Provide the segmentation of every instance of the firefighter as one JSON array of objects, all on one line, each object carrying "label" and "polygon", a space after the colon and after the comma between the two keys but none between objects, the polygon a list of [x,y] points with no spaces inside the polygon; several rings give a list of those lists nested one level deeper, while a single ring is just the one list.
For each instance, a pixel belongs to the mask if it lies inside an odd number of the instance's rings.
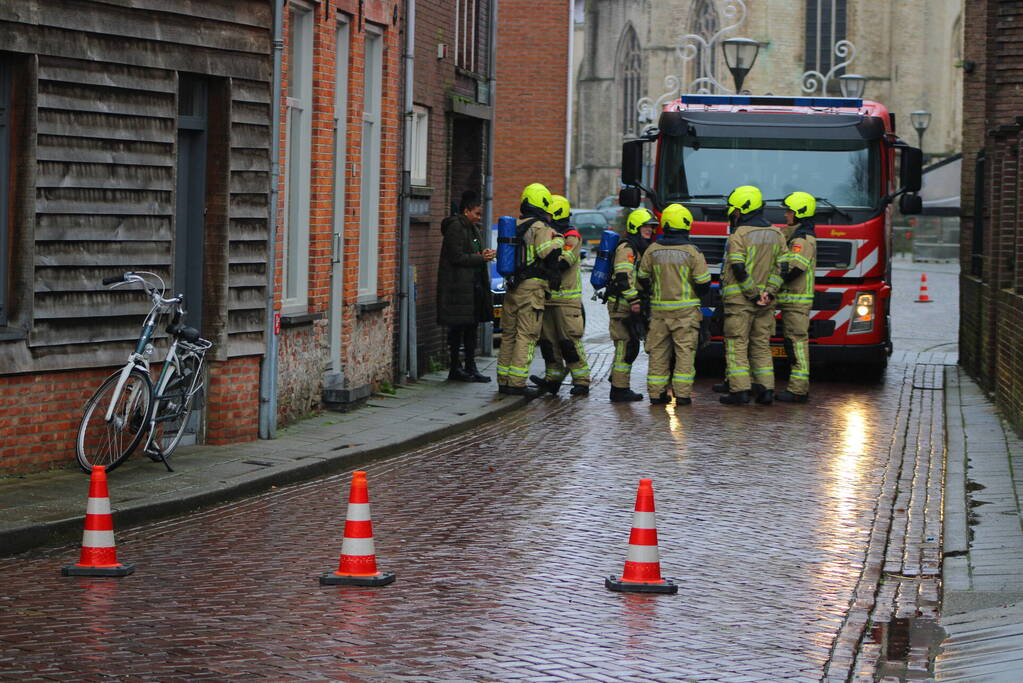
[{"label": "firefighter", "polygon": [[520,215],[516,230],[516,270],[509,282],[503,302],[502,321],[502,342],[497,362],[498,392],[535,398],[538,394],[537,390],[526,386],[528,372],[541,331],[545,302],[550,292],[549,281],[556,275],[561,278],[556,264],[565,240],[549,225],[552,197],[548,189],[540,183],[532,183],[524,188],[521,198]]},{"label": "firefighter", "polygon": [[676,405],[692,404],[691,391],[695,375],[694,362],[702,316],[699,299],[709,290],[711,277],[702,253],[690,240],[689,232],[693,221],[691,212],[680,204],[671,204],[662,212],[660,224],[665,236],[646,250],[639,264],[637,275],[641,287],[650,293],[650,323],[646,338],[646,350],[649,356],[648,387],[651,405],[666,404],[670,401],[666,390],[670,378]]},{"label": "firefighter", "polygon": [[569,219],[571,211],[569,201],[561,195],[553,195],[550,210],[552,226],[565,241],[557,263],[561,281],[552,289],[544,312],[540,342],[540,349],[546,365],[546,370],[543,378],[534,375],[529,378],[540,388],[540,393],[547,392],[556,396],[567,373],[571,372],[572,382],[571,396],[585,396],[589,394],[590,372],[582,342],[584,327],[580,265],[582,237],[579,232],[570,226]]},{"label": "firefighter", "polygon": [[751,381],[756,383],[756,402],[769,405],[774,399],[774,376],[770,340],[775,328],[774,298],[781,284],[780,263],[786,249],[785,239],[780,230],[769,223],[763,216],[763,201],[761,191],[753,185],[739,186],[729,194],[727,209],[730,224],[734,229],[728,240],[722,266],[721,280],[725,319],[724,324],[726,375],[729,393],[719,399],[723,404],[740,405],[750,403]]},{"label": "firefighter", "polygon": [[657,223],[652,213],[644,208],[637,208],[630,213],[626,221],[624,238],[619,242],[612,259],[613,275],[606,302],[608,309],[610,337],[614,345],[615,353],[611,376],[610,401],[615,402],[642,401],[643,395],[630,389],[631,366],[640,351],[640,344],[645,332],[645,323],[641,311],[641,300],[636,281],[636,267],[652,240]]},{"label": "firefighter", "polygon": [[783,284],[777,295],[778,304],[781,311],[783,331],[791,364],[790,379],[786,390],[777,393],[775,399],[779,401],[805,403],[809,396],[809,349],[808,340],[809,314],[812,307],[814,295],[814,271],[816,266],[815,197],[807,192],[798,191],[790,194],[783,200],[787,224],[782,230],[787,240],[788,251],[782,265],[782,276]]}]

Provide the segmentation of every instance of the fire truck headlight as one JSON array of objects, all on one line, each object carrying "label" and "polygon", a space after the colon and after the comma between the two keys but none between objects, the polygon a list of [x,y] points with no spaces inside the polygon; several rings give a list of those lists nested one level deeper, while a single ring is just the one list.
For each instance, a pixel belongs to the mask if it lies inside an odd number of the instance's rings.
[{"label": "fire truck headlight", "polygon": [[874,324],[874,314],[875,298],[873,293],[859,293],[857,295],[854,307],[854,317],[850,324],[849,329],[849,334],[866,333],[872,331]]}]

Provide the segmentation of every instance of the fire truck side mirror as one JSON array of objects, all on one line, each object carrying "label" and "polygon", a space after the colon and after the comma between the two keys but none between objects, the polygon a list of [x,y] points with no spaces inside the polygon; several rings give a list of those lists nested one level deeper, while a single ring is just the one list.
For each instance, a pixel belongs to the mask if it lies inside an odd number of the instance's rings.
[{"label": "fire truck side mirror", "polygon": [[637,208],[641,202],[641,197],[640,188],[633,186],[628,186],[621,189],[619,193],[619,197],[618,201],[621,206],[631,208]]},{"label": "fire truck side mirror", "polygon": [[917,192],[921,189],[922,181],[922,152],[919,148],[907,147],[901,147],[900,189],[905,192]]},{"label": "fire truck side mirror", "polygon": [[641,182],[642,176],[642,164],[643,160],[642,149],[645,140],[633,140],[623,143],[622,148],[621,179],[622,184],[632,186],[637,185]]},{"label": "fire truck side mirror", "polygon": [[899,210],[904,215],[917,215],[921,213],[923,208],[922,203],[922,199],[919,195],[913,194],[902,194],[899,199]]}]

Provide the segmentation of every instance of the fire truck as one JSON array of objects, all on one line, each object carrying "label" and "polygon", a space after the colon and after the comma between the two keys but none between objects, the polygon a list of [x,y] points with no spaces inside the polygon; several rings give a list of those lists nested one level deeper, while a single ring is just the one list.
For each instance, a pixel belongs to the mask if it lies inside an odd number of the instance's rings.
[{"label": "fire truck", "polygon": [[[906,144],[895,134],[895,117],[881,104],[854,98],[685,95],[664,107],[656,128],[649,129],[641,138],[623,143],[620,205],[638,207],[644,194],[657,211],[671,203],[682,203],[693,212],[692,241],[703,251],[711,271],[719,275],[727,240],[726,197],[736,185],[756,185],[765,198],[765,217],[777,226],[785,223],[781,199],[799,189],[817,197],[815,294],[809,330],[811,363],[855,365],[859,371],[879,378],[892,351],[890,328],[892,213],[895,199],[904,215],[920,213],[921,151]],[[702,359],[723,357],[721,299],[715,286],[704,303],[713,341],[699,352]],[[653,145],[653,178],[644,183],[644,146]],[[771,349],[776,359],[787,356],[779,324]]]}]

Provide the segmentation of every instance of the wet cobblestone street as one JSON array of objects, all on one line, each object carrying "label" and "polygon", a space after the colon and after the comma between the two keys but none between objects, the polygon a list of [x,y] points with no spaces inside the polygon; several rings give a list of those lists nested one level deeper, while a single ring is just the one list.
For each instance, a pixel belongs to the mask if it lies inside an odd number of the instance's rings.
[{"label": "wet cobblestone street", "polygon": [[[941,366],[893,363],[882,385],[816,382],[811,404],[731,408],[718,404],[707,377],[696,382],[693,406],[677,408],[607,402],[608,352],[597,345],[591,360],[598,382],[590,398],[545,398],[488,425],[367,467],[379,567],[397,574],[397,582],[383,588],[322,587],[315,577],[337,567],[350,474],[300,484],[188,517],[117,532],[119,559],[136,563],[136,574],[120,580],[59,577],[59,567],[76,556],[77,547],[50,549],[0,561],[0,677],[31,680],[115,677],[160,679],[507,680],[664,680],[764,681],[871,680],[898,654],[903,670],[919,666],[921,651],[883,646],[884,625],[893,619],[926,616],[936,608],[942,476]],[[602,579],[623,569],[638,479],[653,478],[663,574],[681,586],[677,596],[612,593]],[[646,372],[640,361],[632,385]]]}]

